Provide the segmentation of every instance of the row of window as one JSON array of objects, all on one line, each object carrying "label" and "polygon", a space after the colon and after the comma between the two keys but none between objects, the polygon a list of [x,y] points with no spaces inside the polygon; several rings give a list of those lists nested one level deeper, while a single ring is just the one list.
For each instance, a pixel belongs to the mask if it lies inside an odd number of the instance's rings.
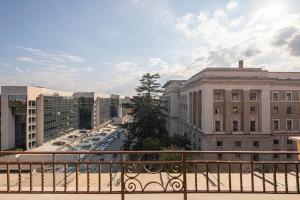
[{"label": "row of window", "polygon": [[[232,131],[239,131],[239,122],[237,120],[233,120],[235,121],[232,121]],[[215,122],[215,131],[222,131],[221,128],[221,121],[217,120]],[[256,131],[256,122],[253,120],[251,120],[250,123],[250,131],[254,131],[252,132]]]},{"label": "row of window", "polygon": [[[233,106],[232,109],[232,114],[240,114],[239,110],[237,106]],[[250,114],[256,114],[256,110],[255,106],[250,106]],[[220,107],[216,107],[215,110],[215,114],[221,114],[221,108]]]},{"label": "row of window", "polygon": [[[214,100],[216,101],[220,101],[224,100],[223,93],[224,92],[218,91],[220,92],[216,91],[218,92],[214,92]],[[231,99],[233,101],[240,101],[240,93],[238,92],[232,92]],[[250,92],[249,97],[250,101],[257,101],[257,92]],[[272,100],[275,101],[279,101],[279,91],[273,91],[272,94]],[[285,94],[285,100],[288,101],[292,101],[292,92],[290,91],[286,91]]]},{"label": "row of window", "polygon": [[35,107],[36,105],[36,101],[29,100],[29,106],[31,106]]},{"label": "row of window", "polygon": [[[272,100],[275,101],[279,101],[280,97],[279,99],[279,91],[273,91],[272,94]],[[290,91],[286,91],[285,94],[285,100],[288,101],[292,101],[292,92]]]},{"label": "row of window", "polygon": [[36,110],[34,109],[29,109],[29,115],[35,115],[36,114]]},{"label": "row of window", "polygon": [[[242,146],[242,142],[240,141],[234,141],[234,146],[236,147],[240,147]],[[260,146],[260,142],[258,141],[253,141],[253,147],[258,147]],[[223,147],[223,141],[217,141],[216,146],[219,147]],[[273,142],[274,145],[278,145],[280,141],[278,139],[274,139]],[[293,144],[293,141],[289,139],[285,142],[290,145]]]},{"label": "row of window", "polygon": [[[293,119],[286,119],[286,130],[288,131],[292,131],[294,130],[293,123]],[[273,130],[275,131],[279,131],[280,129],[280,120],[278,119],[273,119]]]},{"label": "row of window", "polygon": [[[292,131],[294,130],[293,123],[293,119],[286,119],[286,130],[288,131]],[[280,129],[280,120],[278,119],[273,119],[273,130],[275,131],[279,131]],[[239,122],[237,120],[233,120],[235,121],[232,121],[232,131],[239,131]],[[220,132],[218,131],[222,131],[221,126],[221,121],[217,120],[215,122],[215,131]],[[250,123],[250,131],[256,131],[256,122],[255,120],[251,120]]]},{"label": "row of window", "polygon": [[[260,158],[259,154],[254,154],[253,156],[253,160],[255,161],[259,161],[260,159]],[[218,160],[222,160],[223,158],[223,154],[217,154]],[[293,155],[291,154],[286,154],[286,158],[288,159],[292,159],[293,157]],[[241,158],[241,154],[235,154],[235,156],[239,161]],[[273,154],[273,159],[277,159],[279,158],[279,154]]]},{"label": "row of window", "polygon": [[[224,100],[223,94],[220,90],[220,92],[214,92],[214,100],[216,101],[220,101]],[[241,97],[240,99],[240,95],[239,92],[232,92],[231,99],[233,101],[240,101]],[[250,92],[249,97],[250,101],[257,101],[257,93],[255,92]]]},{"label": "row of window", "polygon": [[[238,106],[233,106],[232,109],[232,114],[240,114]],[[250,106],[250,114],[256,114],[256,107],[254,106]],[[286,114],[292,114],[293,112],[292,113],[292,108],[291,106],[287,106],[286,109]],[[274,106],[273,109],[273,114],[279,114],[279,108],[276,106]],[[220,107],[216,107],[215,110],[215,114],[221,114],[221,109]]]},{"label": "row of window", "polygon": [[[293,112],[292,111],[292,107],[291,106],[287,106],[286,109],[286,114],[292,114]],[[273,109],[273,114],[279,114],[279,108],[276,106],[274,106]]]}]

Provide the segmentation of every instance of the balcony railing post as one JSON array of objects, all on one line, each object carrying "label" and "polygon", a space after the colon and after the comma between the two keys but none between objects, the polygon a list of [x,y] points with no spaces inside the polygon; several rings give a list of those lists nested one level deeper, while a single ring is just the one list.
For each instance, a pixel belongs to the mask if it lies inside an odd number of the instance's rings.
[{"label": "balcony railing post", "polygon": [[125,192],[124,194],[125,189],[124,174],[124,158],[122,153],[120,157],[121,161],[121,200],[125,200]]},{"label": "balcony railing post", "polygon": [[56,191],[56,171],[55,158],[55,154],[52,154],[53,158],[52,157],[53,167],[53,193],[57,192]]},{"label": "balcony railing post", "polygon": [[250,164],[251,162],[251,167],[250,165],[251,169],[251,192],[254,193],[254,171],[253,156],[255,155],[251,154],[250,153],[251,160]]},{"label": "balcony railing post", "polygon": [[7,166],[7,191],[9,194],[10,190],[10,166],[8,161],[6,168]]},{"label": "balcony railing post", "polygon": [[300,193],[299,182],[299,171],[298,167],[299,169],[299,165],[297,162],[295,166],[296,168],[296,181],[297,193]]},{"label": "balcony railing post", "polygon": [[186,163],[186,155],[184,151],[182,154],[183,170],[183,186],[184,200],[187,200],[187,185],[186,170],[186,166],[187,168]]}]

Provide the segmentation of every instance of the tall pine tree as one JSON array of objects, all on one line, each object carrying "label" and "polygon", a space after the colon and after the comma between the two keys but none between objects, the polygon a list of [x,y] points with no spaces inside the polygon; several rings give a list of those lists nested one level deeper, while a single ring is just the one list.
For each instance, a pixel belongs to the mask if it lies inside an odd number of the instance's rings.
[{"label": "tall pine tree", "polygon": [[136,89],[137,95],[133,97],[131,103],[125,104],[123,106],[130,109],[131,111],[129,114],[131,115],[132,121],[127,124],[128,130],[129,132],[124,143],[124,149],[129,150],[160,150],[169,146],[170,145],[170,141],[167,129],[166,128],[166,119],[165,108],[162,99],[160,98],[162,93],[161,85],[157,82],[160,77],[159,74],[154,74],[146,73],[140,81],[140,85]]}]

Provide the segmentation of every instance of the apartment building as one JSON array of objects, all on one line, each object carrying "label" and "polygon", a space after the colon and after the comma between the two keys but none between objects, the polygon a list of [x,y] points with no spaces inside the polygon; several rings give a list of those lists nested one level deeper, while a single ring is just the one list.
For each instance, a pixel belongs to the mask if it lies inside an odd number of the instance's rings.
[{"label": "apartment building", "polygon": [[167,102],[169,110],[168,115],[168,129],[171,134],[179,134],[191,137],[191,148],[199,150],[246,150],[251,151],[260,150],[296,150],[296,144],[287,138],[291,136],[300,135],[300,72],[272,72],[258,68],[244,68],[243,61],[239,61],[239,68],[207,68],[196,74],[187,80],[183,81],[173,80],[169,81],[163,86],[165,89],[163,96]]},{"label": "apartment building", "polygon": [[89,129],[93,129],[110,120],[110,99],[107,103],[103,103],[102,98],[93,92],[72,93],[68,92],[57,91],[50,89],[41,87],[21,86],[1,86],[1,132],[1,150],[11,149],[16,147],[26,149],[31,149],[41,145],[45,142],[67,132],[81,128]]}]

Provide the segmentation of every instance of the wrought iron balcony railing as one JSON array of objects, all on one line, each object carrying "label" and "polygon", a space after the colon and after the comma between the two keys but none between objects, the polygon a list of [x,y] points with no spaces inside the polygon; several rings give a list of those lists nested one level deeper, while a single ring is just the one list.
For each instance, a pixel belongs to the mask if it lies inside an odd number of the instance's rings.
[{"label": "wrought iron balcony railing", "polygon": [[90,151],[58,152],[36,152],[0,151],[0,193],[79,193],[120,194],[123,200],[126,194],[143,193],[182,193],[185,200],[189,193],[274,193],[300,194],[299,179],[299,152],[283,151],[264,151],[260,152],[238,151],[116,151]]}]

